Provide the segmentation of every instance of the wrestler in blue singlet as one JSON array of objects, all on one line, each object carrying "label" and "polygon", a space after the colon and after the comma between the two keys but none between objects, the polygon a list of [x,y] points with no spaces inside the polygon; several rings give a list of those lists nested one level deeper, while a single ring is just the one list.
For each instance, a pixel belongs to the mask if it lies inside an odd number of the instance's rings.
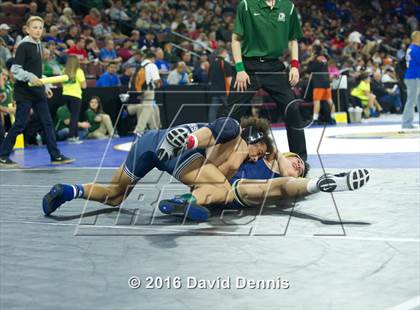
[{"label": "wrestler in blue singlet", "polygon": [[242,179],[262,180],[266,180],[276,178],[281,176],[280,174],[273,171],[267,164],[266,160],[263,158],[259,158],[256,162],[248,161],[242,163],[235,175],[229,180],[230,183],[234,189],[236,198],[235,200],[227,205],[228,208],[242,208],[246,205],[238,201],[239,193],[237,193],[237,189],[236,184]]},{"label": "wrestler in blue singlet", "polygon": [[256,162],[247,161],[242,163],[237,172],[229,181],[232,185],[236,181],[240,179],[252,179],[263,180],[275,178],[282,176],[272,170],[271,170],[264,159],[265,158],[261,158]]}]

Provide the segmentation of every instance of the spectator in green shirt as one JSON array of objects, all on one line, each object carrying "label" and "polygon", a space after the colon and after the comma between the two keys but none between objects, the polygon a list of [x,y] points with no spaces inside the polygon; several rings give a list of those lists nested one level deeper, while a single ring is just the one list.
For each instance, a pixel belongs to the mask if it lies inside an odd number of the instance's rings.
[{"label": "spectator in green shirt", "polygon": [[88,137],[90,138],[101,139],[112,137],[119,137],[114,131],[113,125],[109,115],[104,113],[101,102],[100,97],[95,96],[90,99],[89,106],[85,113],[86,118],[90,125]]},{"label": "spectator in green shirt", "polygon": [[[57,139],[58,141],[62,141],[66,140],[69,136],[70,130],[69,125],[70,127],[71,113],[66,104],[57,109],[55,123],[55,128]],[[78,136],[83,139],[88,133],[90,126],[89,122],[78,122]]]}]

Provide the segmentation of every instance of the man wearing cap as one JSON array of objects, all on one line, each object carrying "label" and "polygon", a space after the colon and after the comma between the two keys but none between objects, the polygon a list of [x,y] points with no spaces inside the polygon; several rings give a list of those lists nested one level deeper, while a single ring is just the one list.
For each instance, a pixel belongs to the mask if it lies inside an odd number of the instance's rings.
[{"label": "man wearing cap", "polygon": [[[278,106],[280,112],[284,112],[288,139],[290,151],[299,154],[305,161],[307,157],[306,145],[304,133],[301,129],[302,123],[298,105],[293,103],[295,98],[291,88],[299,83],[298,39],[302,37],[302,32],[297,11],[293,3],[288,0],[283,1],[275,0],[242,0],[237,7],[234,31],[232,37],[232,50],[235,63],[236,75],[234,74],[228,103],[222,113],[238,119],[248,111],[248,104],[258,89],[262,88],[269,93]],[[288,48],[291,56],[290,63],[290,70],[287,74],[285,66],[280,58],[284,53]]]},{"label": "man wearing cap", "polygon": [[0,36],[5,42],[9,47],[13,47],[14,43],[14,39],[8,34],[8,32],[11,28],[6,24],[4,23],[0,25]]}]

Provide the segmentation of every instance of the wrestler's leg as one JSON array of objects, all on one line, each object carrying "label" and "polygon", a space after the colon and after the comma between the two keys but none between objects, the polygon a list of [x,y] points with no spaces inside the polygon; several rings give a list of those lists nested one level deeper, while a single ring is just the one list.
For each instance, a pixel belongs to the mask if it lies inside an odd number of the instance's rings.
[{"label": "wrestler's leg", "polygon": [[232,201],[233,197],[231,191],[231,186],[223,174],[218,170],[216,166],[209,162],[205,163],[205,158],[199,158],[190,164],[183,172],[180,177],[181,182],[193,188],[192,194],[195,198],[197,204],[203,205],[216,204],[221,204]]},{"label": "wrestler's leg", "polygon": [[369,181],[370,177],[368,170],[364,169],[354,169],[348,172],[337,174],[325,174],[318,178],[299,178],[281,177],[268,180],[248,180],[244,179],[239,181],[234,187],[234,191],[240,200],[242,200],[248,205],[260,205],[263,203],[270,204],[274,203],[280,199],[303,197],[312,194],[320,192],[351,191],[359,189]]},{"label": "wrestler's leg", "polygon": [[132,190],[136,183],[124,172],[123,167],[120,167],[116,172],[112,178],[111,182],[106,185],[97,183],[93,183],[83,184],[84,193],[82,198],[85,199],[100,202],[112,206],[119,206],[128,196]]}]

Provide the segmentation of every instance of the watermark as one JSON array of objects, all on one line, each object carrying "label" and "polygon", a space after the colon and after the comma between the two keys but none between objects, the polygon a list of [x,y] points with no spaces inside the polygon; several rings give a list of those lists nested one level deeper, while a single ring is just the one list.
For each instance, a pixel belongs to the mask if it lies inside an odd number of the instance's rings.
[{"label": "watermark", "polygon": [[205,279],[194,276],[187,276],[183,277],[179,276],[169,276],[165,277],[157,276],[145,276],[141,278],[138,276],[131,276],[128,281],[129,288],[134,289],[138,289],[142,288],[148,290],[177,290],[181,289],[194,290],[242,290],[246,289],[255,290],[285,290],[289,289],[291,285],[289,280],[280,276],[276,276],[270,279],[253,279],[242,276],[226,276],[224,277],[220,276],[210,279]]}]

